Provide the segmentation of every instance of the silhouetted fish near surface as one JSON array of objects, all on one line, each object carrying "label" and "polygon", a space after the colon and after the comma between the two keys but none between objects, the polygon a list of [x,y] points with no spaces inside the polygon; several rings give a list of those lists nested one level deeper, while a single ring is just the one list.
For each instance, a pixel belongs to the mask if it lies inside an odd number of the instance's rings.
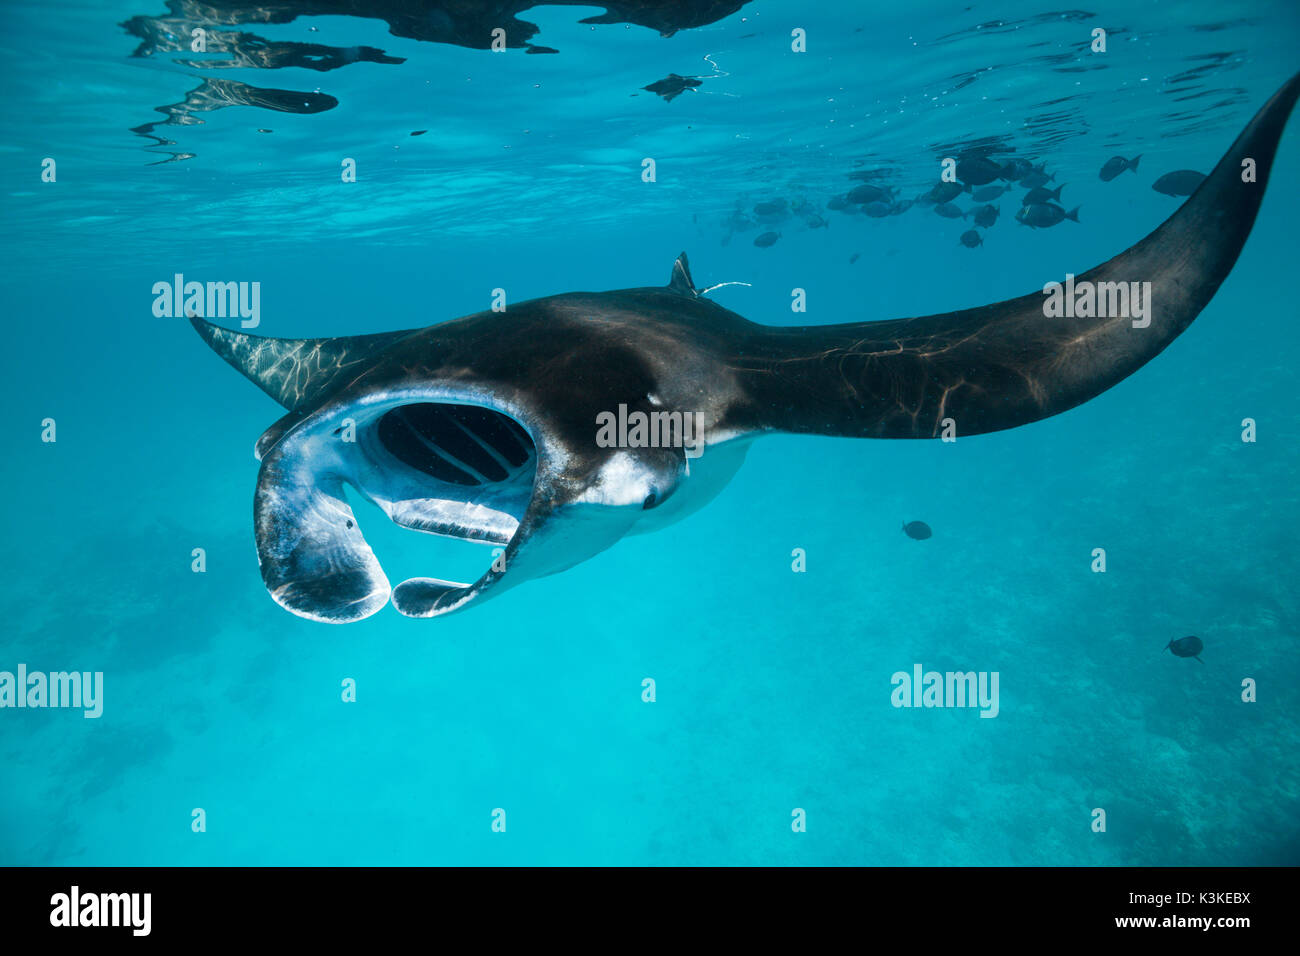
[{"label": "silhouetted fish near surface", "polygon": [[924,540],[932,537],[932,529],[925,522],[919,521],[905,522],[902,526],[903,532],[910,538],[914,540]]},{"label": "silhouetted fish near surface", "polygon": [[697,77],[681,76],[671,72],[668,76],[642,88],[660,96],[669,102],[686,90],[701,86],[703,81]]},{"label": "silhouetted fish near surface", "polygon": [[1028,189],[1044,186],[1050,181],[1054,180],[1055,174],[1048,174],[1042,164],[1038,166],[1032,167],[1029,173],[1024,176],[1020,179],[1020,184]]},{"label": "silhouetted fish near surface", "polygon": [[876,201],[867,204],[863,207],[863,211],[870,217],[875,218],[882,218],[887,216],[891,213],[891,208],[890,204],[882,201]]},{"label": "silhouetted fish near surface", "polygon": [[850,265],[854,264],[860,257],[860,253],[854,252],[850,257],[848,261]]},{"label": "silhouetted fish near surface", "polygon": [[1049,190],[1044,187],[1037,187],[1029,190],[1022,199],[1022,206],[1035,205],[1053,202],[1059,202],[1061,190],[1065,187],[1063,183],[1054,190]]},{"label": "silhouetted fish near surface", "polygon": [[1099,178],[1103,181],[1108,182],[1114,179],[1127,169],[1137,173],[1141,153],[1131,159],[1126,159],[1121,156],[1115,156],[1111,158],[1104,164],[1099,173]]},{"label": "silhouetted fish near surface", "polygon": [[963,184],[957,183],[941,182],[937,183],[927,194],[924,198],[936,203],[947,203],[961,194],[964,190]]},{"label": "silhouetted fish near surface", "polygon": [[899,215],[909,210],[914,205],[914,200],[908,199],[904,199],[893,204],[890,209],[890,215]]},{"label": "silhouetted fish near surface", "polygon": [[1033,171],[1033,166],[1027,160],[1016,158],[1003,164],[1002,172],[999,178],[1008,182],[1018,182]]},{"label": "silhouetted fish near surface", "polygon": [[1165,174],[1158,178],[1152,186],[1153,190],[1163,194],[1175,197],[1190,196],[1200,185],[1202,181],[1206,178],[1204,174],[1189,170],[1181,170]]},{"label": "silhouetted fish near surface", "polygon": [[808,216],[805,221],[810,229],[825,228],[829,225],[828,221],[820,215],[815,213]]},{"label": "silhouetted fish near surface", "polygon": [[957,178],[963,183],[972,186],[982,186],[992,182],[1000,176],[1003,171],[1003,167],[987,158],[978,156],[959,160],[956,169]]},{"label": "silhouetted fish near surface", "polygon": [[734,232],[741,232],[748,231],[757,227],[757,223],[752,219],[744,214],[739,212],[734,212],[728,219],[724,220],[722,224]]},{"label": "silhouetted fish near surface", "polygon": [[951,202],[944,202],[934,206],[934,212],[942,217],[952,219],[959,218],[963,218],[965,214],[961,209]]},{"label": "silhouetted fish near surface", "polygon": [[876,202],[890,202],[892,195],[892,190],[869,184],[863,184],[850,191],[847,195],[847,202],[864,205]]},{"label": "silhouetted fish near surface", "polygon": [[762,248],[771,247],[780,238],[780,234],[776,232],[767,232],[760,235],[753,240],[753,245]]},{"label": "silhouetted fish near surface", "polygon": [[850,204],[846,196],[834,196],[826,203],[826,208],[830,210],[841,210]]},{"label": "silhouetted fish near surface", "polygon": [[1203,664],[1199,656],[1203,649],[1203,642],[1198,636],[1187,636],[1169,642],[1166,649],[1170,650],[1176,657],[1194,657]]},{"label": "silhouetted fish near surface", "polygon": [[999,197],[1005,192],[1008,187],[1001,185],[987,185],[973,192],[972,199],[978,202],[988,202]]},{"label": "silhouetted fish near surface", "polygon": [[1046,228],[1057,224],[1066,219],[1078,223],[1078,207],[1068,212],[1058,206],[1049,204],[1036,204],[1022,207],[1016,214],[1016,220],[1024,225],[1037,228]]},{"label": "silhouetted fish near surface", "polygon": [[773,200],[774,201],[761,202],[755,205],[753,209],[756,215],[763,216],[774,216],[782,214],[787,211],[787,203],[784,199]]},{"label": "silhouetted fish near surface", "polygon": [[975,225],[984,228],[989,228],[995,224],[999,216],[1000,211],[999,207],[989,205],[985,205],[974,210],[974,219]]},{"label": "silhouetted fish near surface", "polygon": [[971,229],[962,234],[959,240],[964,247],[973,248],[983,245],[981,236],[977,230]]}]

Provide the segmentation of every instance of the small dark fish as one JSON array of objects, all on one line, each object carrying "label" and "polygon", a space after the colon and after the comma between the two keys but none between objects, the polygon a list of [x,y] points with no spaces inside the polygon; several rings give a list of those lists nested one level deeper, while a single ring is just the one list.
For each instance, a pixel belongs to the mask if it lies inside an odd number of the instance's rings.
[{"label": "small dark fish", "polygon": [[899,215],[909,210],[914,205],[914,200],[909,199],[905,199],[894,203],[890,210],[890,215]]},{"label": "small dark fish", "polygon": [[422,135],[428,132],[427,129],[412,131],[410,134],[411,137]]},{"label": "small dark fish", "polygon": [[806,222],[810,229],[824,228],[828,227],[829,223],[825,218],[818,214],[814,213],[807,217]]},{"label": "small dark fish", "polygon": [[1003,165],[1002,173],[999,178],[1008,182],[1018,182],[1025,176],[1031,173],[1033,169],[1032,165],[1027,160],[1016,158],[1010,160]]},{"label": "small dark fish", "polygon": [[670,102],[686,90],[701,86],[703,81],[694,77],[683,77],[671,72],[667,77],[642,88],[658,95]]},{"label": "small dark fish", "polygon": [[1054,180],[1055,174],[1047,174],[1042,164],[1031,168],[1030,172],[1020,179],[1020,185],[1028,189],[1037,188],[1045,185],[1050,181]]},{"label": "small dark fish", "polygon": [[932,537],[932,529],[925,522],[919,521],[913,521],[902,524],[902,530],[907,536],[915,540],[924,540]]},{"label": "small dark fish", "polygon": [[847,202],[864,205],[876,202],[889,202],[892,197],[892,190],[869,184],[864,184],[856,187],[847,194]]},{"label": "small dark fish", "polygon": [[760,235],[753,240],[753,245],[762,248],[771,247],[780,238],[780,234],[776,232],[767,232]]},{"label": "small dark fish", "polygon": [[1008,187],[1001,185],[989,185],[976,190],[972,195],[972,199],[977,202],[986,203],[997,198],[1005,192]]},{"label": "small dark fish", "polygon": [[857,262],[860,257],[860,253],[855,252],[849,257],[848,263],[851,265]]},{"label": "small dark fish", "polygon": [[832,210],[840,210],[845,208],[849,203],[847,197],[843,196],[837,196],[829,200],[826,206],[827,209]]},{"label": "small dark fish", "polygon": [[763,216],[768,216],[779,215],[787,211],[787,202],[783,199],[776,200],[758,203],[753,208],[756,215]]},{"label": "small dark fish", "polygon": [[1044,228],[1056,225],[1065,219],[1078,222],[1078,207],[1068,213],[1059,206],[1048,204],[1040,204],[1022,207],[1016,214],[1015,219],[1022,224],[1037,228]]},{"label": "small dark fish", "polygon": [[1060,192],[1065,187],[1063,183],[1054,190],[1049,190],[1044,187],[1037,187],[1029,190],[1022,199],[1022,206],[1043,204],[1050,202],[1060,202]]},{"label": "small dark fish", "polygon": [[959,240],[963,246],[970,248],[974,248],[983,244],[981,236],[977,230],[972,229],[965,232],[961,235]]},{"label": "small dark fish", "polygon": [[992,182],[999,177],[1003,170],[1000,165],[984,157],[976,156],[975,157],[960,159],[957,164],[956,171],[957,178],[963,183],[970,186],[982,186]]},{"label": "small dark fish", "polygon": [[952,183],[940,181],[927,193],[925,198],[936,203],[946,203],[957,197],[965,190],[961,183]]},{"label": "small dark fish", "polygon": [[877,201],[866,204],[862,209],[869,217],[876,218],[882,218],[889,215],[892,207],[887,202]]},{"label": "small dark fish", "polygon": [[933,211],[937,214],[945,218],[955,219],[956,218],[964,218],[964,214],[961,209],[951,202],[943,202],[935,206]]},{"label": "small dark fish", "polygon": [[1114,179],[1127,169],[1137,173],[1141,153],[1131,159],[1126,159],[1121,156],[1115,156],[1111,158],[1104,164],[1099,173],[1099,178],[1103,181],[1108,182]]},{"label": "small dark fish", "polygon": [[1156,180],[1152,187],[1156,192],[1175,197],[1189,196],[1195,191],[1206,177],[1201,173],[1189,170],[1180,170],[1162,175]]},{"label": "small dark fish", "polygon": [[998,206],[986,205],[974,210],[974,219],[975,225],[984,228],[989,228],[995,224],[999,216],[1000,210]]},{"label": "small dark fish", "polygon": [[270,129],[264,128],[260,128],[256,130],[259,133],[269,133],[267,134],[274,132]]},{"label": "small dark fish", "polygon": [[1166,649],[1170,650],[1177,657],[1195,657],[1199,662],[1204,663],[1199,656],[1203,649],[1203,642],[1198,636],[1186,636],[1169,642]]}]

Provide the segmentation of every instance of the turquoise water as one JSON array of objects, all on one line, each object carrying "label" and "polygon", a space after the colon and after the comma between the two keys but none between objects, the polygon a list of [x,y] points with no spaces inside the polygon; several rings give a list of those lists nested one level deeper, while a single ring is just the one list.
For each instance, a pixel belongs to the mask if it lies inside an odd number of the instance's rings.
[{"label": "turquoise water", "polygon": [[[829,323],[925,314],[1001,300],[1105,260],[1147,234],[1178,206],[1149,187],[1162,171],[1210,168],[1262,102],[1297,68],[1300,15],[1291,3],[1105,3],[1066,15],[1032,3],[863,5],[759,2],[668,38],[635,23],[579,24],[598,8],[541,7],[519,14],[557,54],[504,53],[394,35],[381,20],[326,15],[238,27],[262,39],[353,50],[339,69],[228,67],[142,44],[118,24],[165,9],[134,1],[0,7],[6,364],[0,387],[7,545],[0,554],[0,668],[104,673],[103,717],[56,709],[0,709],[0,862],[11,864],[1275,864],[1300,862],[1300,665],[1295,654],[1297,486],[1295,227],[1300,218],[1300,123],[1285,133],[1262,210],[1238,266],[1190,330],[1141,372],[1080,409],[1012,431],[948,443],[764,437],[721,497],[690,519],[448,617],[412,621],[388,608],[360,623],[333,627],[290,616],[263,589],[252,538],[253,442],[283,411],[209,352],[183,320],[154,317],[152,286],[173,276],[261,282],[261,334],[290,338],[419,327],[487,308],[495,287],[515,301],[561,292],[662,284],[684,248],[700,287],[733,281],[710,296],[748,319],[773,324]],[[984,139],[1051,167],[1081,221],[1034,232],[1013,223],[1014,192],[977,250],[957,244],[969,224],[914,209],[882,220],[824,210],[855,169],[884,167],[905,196],[923,191],[952,148]],[[891,707],[892,673],[924,669],[999,672],[1000,713]],[[210,78],[337,99],[310,115],[232,105],[138,134]],[[359,518],[392,580],[428,573],[429,538],[388,525],[376,511]],[[735,210],[778,198],[813,203],[829,226],[788,219],[770,249],[727,224]],[[706,78],[669,103],[642,88],[670,73]],[[1140,170],[1102,184],[1096,170],[1113,154],[1143,154]],[[1161,650],[1186,633],[1204,639],[1203,664]],[[913,542],[898,529],[919,518],[935,536]],[[1086,49],[1095,26],[1110,32],[1105,55]],[[794,287],[807,289],[807,314],[789,311]],[[807,30],[807,53],[790,52],[792,28]],[[340,182],[342,159],[356,159],[357,183]],[[1258,681],[1258,703],[1241,702],[1243,679]],[[1245,417],[1258,420],[1258,442],[1240,440]],[[1096,547],[1107,549],[1107,573],[1089,570]],[[1091,831],[1093,808],[1106,809],[1107,832]],[[206,572],[191,572],[192,549],[206,549]],[[656,159],[657,182],[642,182],[643,158]],[[57,182],[41,182],[44,158],[57,161]],[[357,59],[366,46],[404,63]],[[341,701],[343,679],[356,680],[357,702]]]}]

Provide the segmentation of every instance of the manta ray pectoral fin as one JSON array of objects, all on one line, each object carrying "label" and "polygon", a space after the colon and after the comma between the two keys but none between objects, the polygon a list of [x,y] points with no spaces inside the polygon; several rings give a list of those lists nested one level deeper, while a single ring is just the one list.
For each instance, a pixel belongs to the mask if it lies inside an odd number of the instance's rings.
[{"label": "manta ray pectoral fin", "polygon": [[299,408],[315,400],[352,370],[382,350],[410,334],[413,329],[365,335],[329,338],[285,339],[255,336],[222,328],[196,316],[190,316],[191,323],[202,338],[220,357],[243,374],[284,407],[291,410]]},{"label": "manta ray pectoral fin", "polygon": [[254,502],[255,532],[259,563],[266,588],[277,603],[300,616],[323,622],[345,623],[369,617],[389,602],[390,585],[371,549],[365,541],[343,493],[342,479],[332,474],[307,471],[306,463],[289,461],[275,448],[263,459]]},{"label": "manta ray pectoral fin", "polygon": [[[734,364],[746,387],[747,402],[735,417],[737,427],[859,437],[920,438],[977,434],[1015,427],[1066,411],[1111,388],[1155,357],[1191,324],[1229,274],[1249,235],[1262,200],[1282,131],[1300,94],[1298,73],[1262,107],[1198,189],[1165,223],[1130,249],[1080,276],[1045,276],[1042,292],[963,311],[917,318],[813,327],[762,327]],[[1076,296],[1091,296],[1091,307],[1074,309]]]}]

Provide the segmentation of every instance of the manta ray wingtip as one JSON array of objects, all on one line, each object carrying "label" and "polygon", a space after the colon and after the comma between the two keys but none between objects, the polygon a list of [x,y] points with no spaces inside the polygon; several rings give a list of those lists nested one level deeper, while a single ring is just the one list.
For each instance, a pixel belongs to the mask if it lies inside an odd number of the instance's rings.
[{"label": "manta ray wingtip", "polygon": [[355,336],[296,339],[256,336],[214,325],[192,312],[187,316],[198,334],[215,353],[287,409],[295,410],[314,400],[329,389],[341,372],[349,367],[365,362],[395,342],[415,331],[411,329]]},{"label": "manta ray wingtip", "polygon": [[220,328],[197,315],[194,311],[189,311],[186,316],[191,325],[208,346],[215,348],[214,343]]}]

